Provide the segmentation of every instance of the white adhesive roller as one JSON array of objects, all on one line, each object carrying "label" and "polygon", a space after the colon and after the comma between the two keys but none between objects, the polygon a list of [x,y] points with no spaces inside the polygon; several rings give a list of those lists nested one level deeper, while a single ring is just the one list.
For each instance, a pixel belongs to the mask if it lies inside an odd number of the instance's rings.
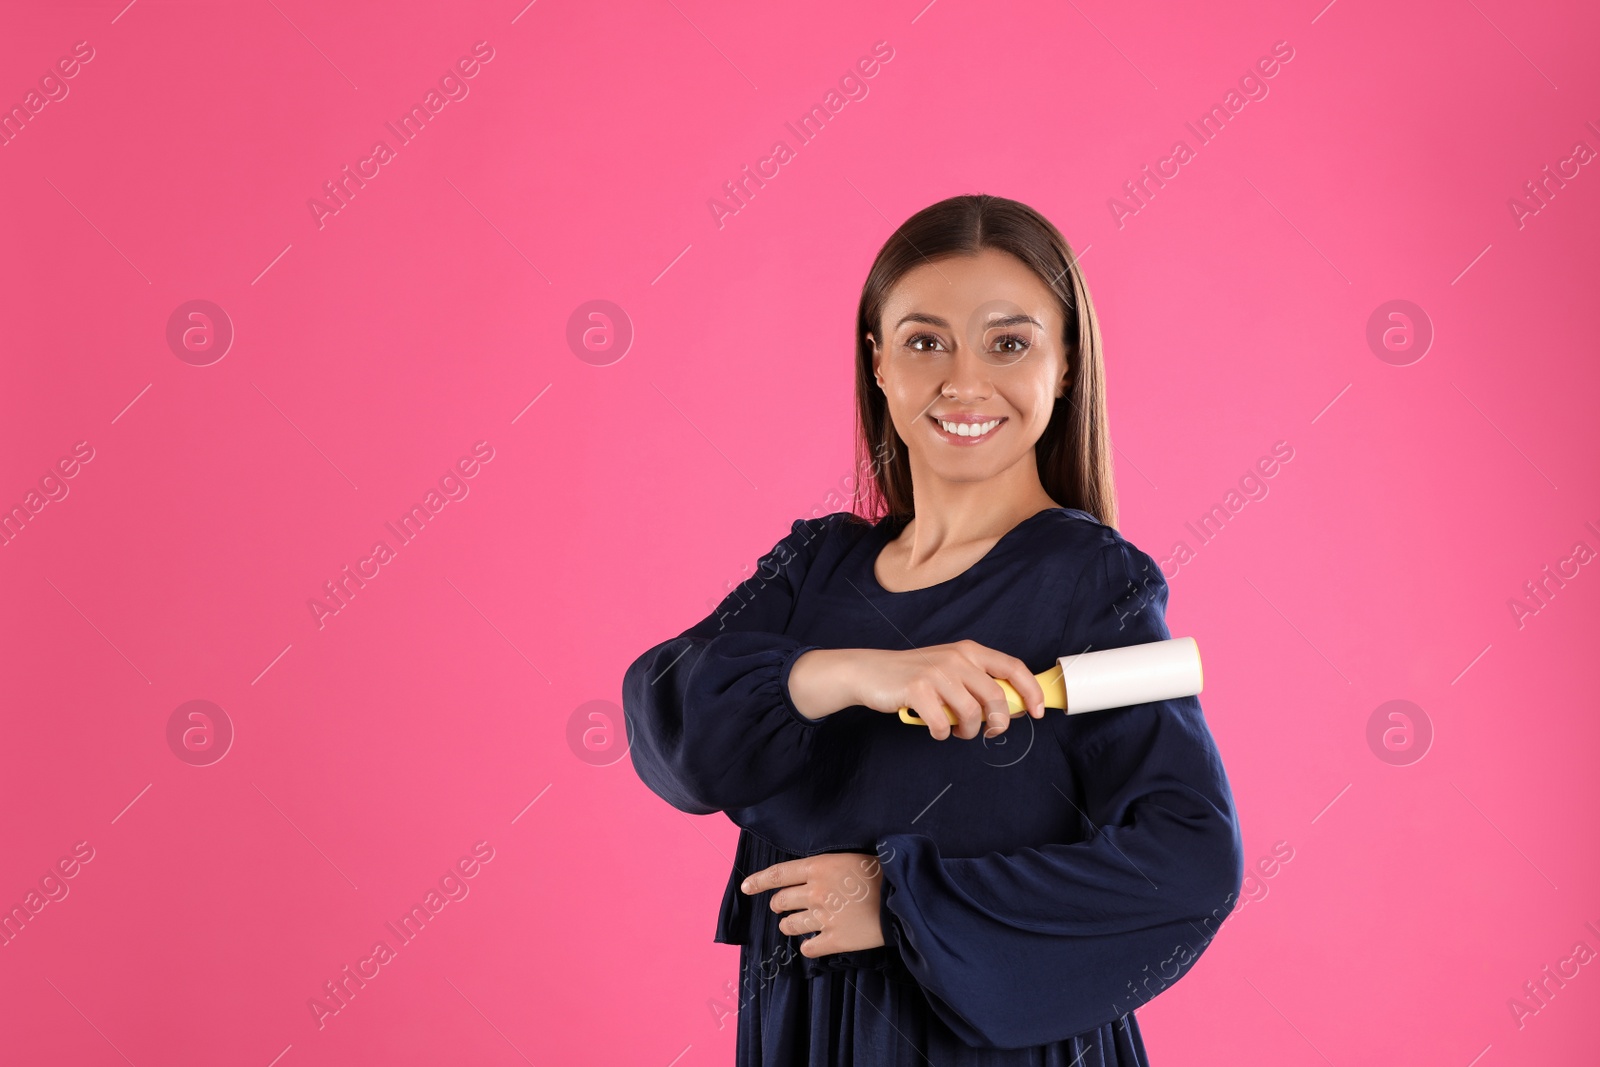
[{"label": "white adhesive roller", "polygon": [[1197,643],[1191,636],[1065,656],[1058,660],[1066,693],[1065,710],[1069,715],[1199,694],[1202,688],[1202,668]]},{"label": "white adhesive roller", "polygon": [[[1193,637],[1182,637],[1060,657],[1055,667],[1035,676],[1044,693],[1044,707],[1063,709],[1070,715],[1200,694],[1203,685],[1202,668],[1197,643]],[[1025,702],[1006,679],[996,679],[1007,699],[1013,717],[1026,713]],[[905,723],[925,725],[925,721],[909,708],[901,707],[898,715]],[[947,706],[943,707],[952,726],[960,722]]]}]

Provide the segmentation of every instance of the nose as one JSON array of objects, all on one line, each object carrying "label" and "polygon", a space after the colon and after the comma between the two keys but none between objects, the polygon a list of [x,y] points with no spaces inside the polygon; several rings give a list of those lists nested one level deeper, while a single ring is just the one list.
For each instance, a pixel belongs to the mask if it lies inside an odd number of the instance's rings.
[{"label": "nose", "polygon": [[979,401],[987,398],[992,392],[991,366],[980,357],[972,346],[962,345],[957,350],[951,363],[950,375],[942,391],[943,395],[956,399]]}]

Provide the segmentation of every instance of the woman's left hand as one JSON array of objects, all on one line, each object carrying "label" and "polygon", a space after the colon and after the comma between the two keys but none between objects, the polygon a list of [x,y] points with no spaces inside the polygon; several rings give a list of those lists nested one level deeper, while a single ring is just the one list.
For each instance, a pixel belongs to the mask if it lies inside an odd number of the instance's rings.
[{"label": "woman's left hand", "polygon": [[860,853],[824,853],[772,865],[749,876],[740,886],[747,895],[777,888],[769,903],[775,913],[791,912],[780,920],[779,928],[784,934],[803,935],[819,930],[815,937],[804,937],[800,944],[800,954],[812,957],[884,946],[880,916],[881,867],[877,855]]}]

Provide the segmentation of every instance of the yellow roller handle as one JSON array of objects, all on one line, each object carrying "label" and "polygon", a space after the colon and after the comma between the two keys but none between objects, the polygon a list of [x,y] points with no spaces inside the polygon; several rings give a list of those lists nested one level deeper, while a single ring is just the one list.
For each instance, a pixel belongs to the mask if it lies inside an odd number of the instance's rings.
[{"label": "yellow roller handle", "polygon": [[[1048,670],[1034,676],[1043,690],[1045,708],[1066,709],[1067,699],[1062,668],[1059,662]],[[1006,679],[995,679],[1005,694],[1012,718],[1026,713],[1025,702]],[[909,724],[926,725],[925,721],[908,707],[902,707],[897,710],[901,721]],[[947,705],[942,705],[951,725],[958,725],[960,721]]]}]

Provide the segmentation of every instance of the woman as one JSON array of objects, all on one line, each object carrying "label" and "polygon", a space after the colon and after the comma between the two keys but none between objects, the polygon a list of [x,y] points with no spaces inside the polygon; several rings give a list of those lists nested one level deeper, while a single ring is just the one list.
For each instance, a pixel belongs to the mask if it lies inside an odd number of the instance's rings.
[{"label": "woman", "polygon": [[[848,511],[800,520],[710,617],[639,656],[624,676],[624,706],[635,770],[652,790],[685,813],[727,812],[742,831],[714,939],[741,945],[738,1064],[1126,1065],[1148,1063],[1133,1010],[1184,974],[1232,909],[1242,878],[1242,851],[1230,787],[1195,696],[1077,715],[1044,710],[1036,675],[1063,655],[1166,639],[1167,586],[1154,560],[1117,533],[1097,319],[1072,252],[1058,230],[1026,205],[993,196],[958,196],[910,217],[881,249],[864,285],[857,321],[858,446],[871,451],[870,522]],[[1013,719],[996,678],[1006,678],[1027,704]],[[899,708],[913,709],[926,727],[901,722]]]}]

